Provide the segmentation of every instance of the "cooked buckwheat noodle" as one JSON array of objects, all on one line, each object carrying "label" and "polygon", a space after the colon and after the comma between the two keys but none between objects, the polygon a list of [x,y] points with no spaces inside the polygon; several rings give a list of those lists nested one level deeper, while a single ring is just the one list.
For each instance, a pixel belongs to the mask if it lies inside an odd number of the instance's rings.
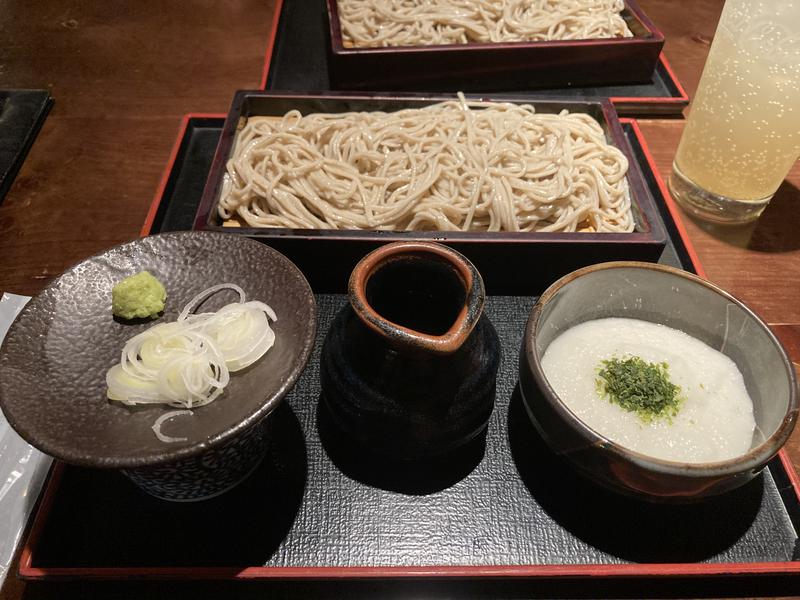
[{"label": "cooked buckwheat noodle", "polygon": [[343,40],[346,45],[359,47],[409,46],[528,41],[570,40],[601,38],[628,37],[632,35],[620,13],[624,8],[624,0],[338,0],[338,10]]},{"label": "cooked buckwheat noodle", "polygon": [[232,158],[228,162],[217,211],[223,219],[237,218],[252,227],[468,231],[570,231],[629,232],[634,228],[626,173],[629,165],[622,152],[607,143],[602,127],[589,115],[564,111],[559,114],[536,113],[533,106],[501,103],[467,102],[460,93],[459,99],[419,108],[387,113],[377,112],[315,114],[303,115],[295,109],[278,118],[250,118],[238,136]]}]

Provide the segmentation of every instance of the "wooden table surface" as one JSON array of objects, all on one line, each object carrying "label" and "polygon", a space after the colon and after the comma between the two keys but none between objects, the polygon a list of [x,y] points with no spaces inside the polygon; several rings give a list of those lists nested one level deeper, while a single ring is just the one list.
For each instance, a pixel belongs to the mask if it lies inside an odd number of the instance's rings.
[{"label": "wooden table surface", "polygon": [[[87,2],[83,0],[6,0],[0,3],[0,88],[48,88],[56,102],[12,188],[0,206],[0,290],[31,295],[72,264],[104,248],[137,237],[176,135],[181,116],[188,112],[227,112],[234,90],[258,88],[274,9],[272,0],[192,0],[165,2],[158,0]],[[772,326],[796,362],[800,360],[800,169],[797,164],[757,223],[740,227],[713,227],[685,218],[686,227],[708,277],[747,303]],[[665,53],[690,96],[694,94],[724,0],[639,0],[639,4],[666,35]],[[641,126],[663,177],[667,178],[683,125],[681,120],[641,120]],[[800,429],[787,447],[797,469],[800,465]],[[11,577],[2,596],[20,598],[25,588]]]}]

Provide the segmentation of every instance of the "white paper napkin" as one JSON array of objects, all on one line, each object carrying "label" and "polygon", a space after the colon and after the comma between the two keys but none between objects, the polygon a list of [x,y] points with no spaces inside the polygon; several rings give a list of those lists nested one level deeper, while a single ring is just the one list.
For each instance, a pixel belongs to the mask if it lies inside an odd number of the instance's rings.
[{"label": "white paper napkin", "polygon": [[[52,459],[32,447],[19,437],[8,424],[0,411],[0,588],[4,582],[17,549],[22,534],[36,502],[47,474]],[[0,341],[1,343],[15,317],[28,301],[30,297],[4,293],[0,299]]]}]

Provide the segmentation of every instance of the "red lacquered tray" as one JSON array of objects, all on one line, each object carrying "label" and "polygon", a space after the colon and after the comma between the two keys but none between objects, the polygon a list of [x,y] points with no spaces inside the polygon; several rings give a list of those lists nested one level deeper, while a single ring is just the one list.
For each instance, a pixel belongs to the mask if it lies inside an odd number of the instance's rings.
[{"label": "red lacquered tray", "polygon": [[[265,594],[289,589],[301,595],[375,594],[375,587],[359,587],[355,580],[388,580],[419,595],[435,589],[493,597],[510,594],[653,595],[676,594],[792,594],[800,582],[795,550],[800,506],[800,484],[785,452],[780,452],[756,482],[721,498],[682,508],[650,505],[618,497],[586,482],[547,451],[526,418],[514,388],[520,326],[535,298],[489,297],[486,310],[500,334],[504,357],[498,379],[497,404],[484,445],[453,460],[446,468],[457,475],[425,489],[405,489],[398,481],[375,481],[355,463],[346,446],[331,442],[324,414],[315,410],[319,392],[315,356],[279,414],[281,433],[263,466],[242,486],[216,500],[193,505],[171,504],[149,498],[118,474],[59,465],[50,480],[20,558],[20,575],[30,580],[111,579],[173,579],[265,580],[273,582]],[[207,170],[224,121],[221,115],[187,115],[142,234],[177,228],[181,214],[164,211],[202,192],[194,180]],[[661,212],[670,240],[660,261],[704,274],[635,121],[625,119],[622,124]],[[344,298],[319,294],[320,336]],[[199,597],[214,597],[221,588],[194,588]],[[278,579],[304,582],[302,588],[281,588]],[[317,580],[338,580],[337,585],[312,583]]]}]

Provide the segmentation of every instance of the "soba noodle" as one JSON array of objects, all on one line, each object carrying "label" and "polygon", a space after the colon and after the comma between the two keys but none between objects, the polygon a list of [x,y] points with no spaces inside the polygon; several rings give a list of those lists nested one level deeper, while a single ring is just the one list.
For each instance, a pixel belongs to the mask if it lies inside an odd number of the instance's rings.
[{"label": "soba noodle", "polygon": [[262,227],[406,230],[561,231],[631,232],[634,226],[626,174],[629,165],[622,152],[607,143],[602,128],[591,116],[580,113],[543,114],[526,104],[466,102],[461,94],[459,99],[419,108],[391,112],[310,114],[303,117],[296,109],[279,118],[250,118],[238,136],[232,158],[228,161],[218,209],[222,219],[238,218],[249,226]]},{"label": "soba noodle", "polygon": [[570,40],[600,38],[629,37],[633,36],[620,14],[624,7],[624,0],[338,0],[338,9],[344,45],[363,47],[409,46],[524,41]]}]

